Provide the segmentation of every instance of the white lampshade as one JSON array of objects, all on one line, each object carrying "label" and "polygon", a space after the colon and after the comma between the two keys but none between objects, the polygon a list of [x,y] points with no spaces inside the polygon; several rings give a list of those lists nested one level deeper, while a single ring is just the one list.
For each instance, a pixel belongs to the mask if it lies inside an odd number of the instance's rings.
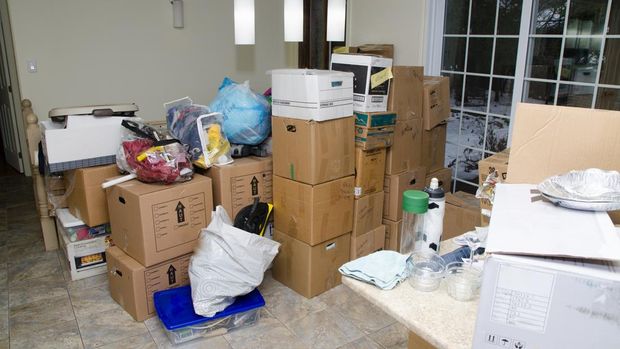
[{"label": "white lampshade", "polygon": [[327,41],[345,41],[346,0],[328,0],[327,19]]},{"label": "white lampshade", "polygon": [[184,26],[183,0],[172,0],[173,12],[173,27],[176,28],[183,28]]},{"label": "white lampshade", "polygon": [[302,42],[303,40],[304,22],[303,24],[304,16],[304,11],[303,0],[284,0],[284,26],[285,42]]},{"label": "white lampshade", "polygon": [[234,0],[234,15],[235,37],[235,45],[255,45],[255,17],[254,0]]}]

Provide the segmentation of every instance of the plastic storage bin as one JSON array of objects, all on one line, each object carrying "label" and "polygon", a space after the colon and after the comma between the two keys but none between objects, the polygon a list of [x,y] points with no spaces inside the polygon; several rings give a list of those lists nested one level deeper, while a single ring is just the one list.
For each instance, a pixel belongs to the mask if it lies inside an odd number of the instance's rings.
[{"label": "plastic storage bin", "polygon": [[260,308],[266,304],[257,288],[246,295],[238,297],[234,303],[224,310],[211,317],[205,317],[195,314],[191,296],[191,289],[190,285],[157,292],[154,295],[154,303],[157,314],[163,324],[169,339],[174,345],[198,338],[222,335],[237,329],[253,325],[260,319]]}]

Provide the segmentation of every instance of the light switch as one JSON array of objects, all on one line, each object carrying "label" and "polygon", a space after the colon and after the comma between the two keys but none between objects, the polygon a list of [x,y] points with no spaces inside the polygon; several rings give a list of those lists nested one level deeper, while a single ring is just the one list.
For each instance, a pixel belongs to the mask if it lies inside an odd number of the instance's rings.
[{"label": "light switch", "polygon": [[36,60],[27,60],[27,68],[28,72],[32,73],[36,73],[37,71],[37,64]]}]

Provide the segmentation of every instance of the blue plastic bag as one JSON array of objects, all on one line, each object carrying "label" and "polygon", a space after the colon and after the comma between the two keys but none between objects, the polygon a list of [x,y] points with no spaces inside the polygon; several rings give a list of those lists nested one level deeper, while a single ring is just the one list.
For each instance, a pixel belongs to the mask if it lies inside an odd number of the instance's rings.
[{"label": "blue plastic bag", "polygon": [[240,84],[235,82],[228,78],[225,78],[222,83],[216,96],[209,106],[210,112],[218,112],[224,114],[224,120],[223,129],[229,141],[236,144],[255,145],[262,143],[269,135],[271,131],[270,105],[265,96],[256,93],[250,89],[248,81]]}]

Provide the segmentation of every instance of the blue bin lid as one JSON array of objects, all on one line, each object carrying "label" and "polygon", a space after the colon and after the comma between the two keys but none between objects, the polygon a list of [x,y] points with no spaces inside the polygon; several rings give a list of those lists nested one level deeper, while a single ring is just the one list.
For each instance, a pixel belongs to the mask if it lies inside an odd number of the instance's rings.
[{"label": "blue bin lid", "polygon": [[235,302],[222,311],[211,317],[204,317],[195,313],[191,296],[191,287],[188,285],[181,287],[160,291],[154,293],[154,306],[159,317],[167,330],[174,330],[203,323],[261,307],[265,305],[265,301],[257,288],[245,295],[237,297]]}]

